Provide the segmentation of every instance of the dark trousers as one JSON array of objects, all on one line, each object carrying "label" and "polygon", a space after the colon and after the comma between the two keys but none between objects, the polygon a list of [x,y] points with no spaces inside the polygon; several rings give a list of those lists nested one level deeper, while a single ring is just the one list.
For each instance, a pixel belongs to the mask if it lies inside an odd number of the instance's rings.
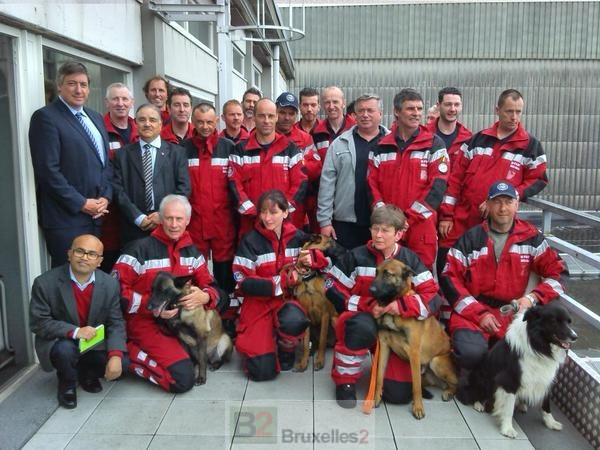
[{"label": "dark trousers", "polygon": [[[50,358],[52,365],[56,368],[59,381],[64,386],[74,387],[80,378],[99,378],[104,375],[107,361],[107,354],[105,350],[91,350],[81,355],[78,346],[78,341],[70,339],[59,339],[51,349]],[[125,354],[122,361],[123,373],[127,371],[128,361],[127,357]]]},{"label": "dark trousers", "polygon": [[100,237],[101,227],[98,225],[90,224],[86,226],[76,226],[68,228],[48,229],[43,229],[43,233],[48,251],[51,257],[51,267],[54,268],[64,264],[68,261],[68,257],[67,252],[70,248],[73,240],[76,237],[83,234],[91,234]]},{"label": "dark trousers", "polygon": [[333,220],[332,225],[336,233],[337,238],[337,242],[347,249],[349,250],[365,244],[371,239],[371,235],[369,225],[359,225],[355,223],[344,222]]}]

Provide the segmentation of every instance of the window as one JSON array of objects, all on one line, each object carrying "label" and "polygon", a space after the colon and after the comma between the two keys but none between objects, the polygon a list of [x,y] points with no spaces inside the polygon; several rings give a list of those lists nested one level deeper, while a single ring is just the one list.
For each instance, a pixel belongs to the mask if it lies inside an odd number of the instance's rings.
[{"label": "window", "polygon": [[254,66],[253,69],[252,84],[258,88],[260,90],[262,90],[262,82],[261,84],[262,78],[262,74],[258,69],[258,68]]},{"label": "window", "polygon": [[90,93],[87,104],[90,108],[100,112],[104,110],[104,104],[105,88],[113,82],[125,82],[125,72],[94,62],[70,55],[66,53],[47,47],[43,47],[43,59],[46,100],[46,104],[52,101],[57,97],[56,84],[56,74],[59,67],[64,63],[71,60],[81,61],[86,66],[91,80],[90,87]]},{"label": "window", "polygon": [[244,56],[236,46],[234,44],[233,49],[233,67],[240,75],[244,76]]},{"label": "window", "polygon": [[[214,22],[191,21],[187,22],[187,26],[188,32],[202,43],[212,50],[214,49],[214,37],[215,31]],[[184,22],[179,24],[184,25]]]}]

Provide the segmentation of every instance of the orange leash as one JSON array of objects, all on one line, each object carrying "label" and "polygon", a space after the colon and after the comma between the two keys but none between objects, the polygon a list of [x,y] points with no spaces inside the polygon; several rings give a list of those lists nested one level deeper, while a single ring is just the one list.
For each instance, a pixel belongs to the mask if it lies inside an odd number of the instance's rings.
[{"label": "orange leash", "polygon": [[368,390],[363,405],[362,411],[366,414],[370,414],[374,406],[375,394],[377,378],[378,367],[379,351],[379,339],[376,340],[375,348],[372,360],[372,364]]}]

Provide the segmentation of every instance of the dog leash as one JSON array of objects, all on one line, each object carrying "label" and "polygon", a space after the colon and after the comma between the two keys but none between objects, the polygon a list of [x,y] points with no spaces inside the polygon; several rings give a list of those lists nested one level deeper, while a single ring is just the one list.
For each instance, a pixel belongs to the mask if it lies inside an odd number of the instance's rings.
[{"label": "dog leash", "polygon": [[517,300],[513,300],[508,304],[504,305],[500,307],[500,311],[501,315],[505,316],[511,314],[516,314],[519,310],[519,304]]},{"label": "dog leash", "polygon": [[362,410],[364,414],[370,414],[374,406],[376,385],[377,379],[378,366],[379,354],[379,339],[378,337],[375,344],[375,348],[372,360],[371,375],[370,377],[368,390],[364,401]]}]

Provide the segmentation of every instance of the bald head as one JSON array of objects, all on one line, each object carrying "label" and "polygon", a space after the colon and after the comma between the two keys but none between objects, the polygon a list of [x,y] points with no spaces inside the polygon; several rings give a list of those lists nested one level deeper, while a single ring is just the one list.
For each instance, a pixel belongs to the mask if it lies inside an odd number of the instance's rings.
[{"label": "bald head", "polygon": [[264,144],[272,142],[275,137],[275,126],[277,119],[277,111],[275,103],[271,100],[267,98],[262,98],[256,103],[254,116],[256,128],[256,135],[259,142]]},{"label": "bald head", "polygon": [[103,244],[95,235],[85,234],[76,237],[72,242],[71,247],[68,251],[68,258],[72,272],[80,282],[84,282],[88,280],[91,275],[100,265],[103,259]]},{"label": "bald head", "polygon": [[344,109],[346,105],[343,91],[338,86],[331,86],[324,89],[322,95],[322,105],[325,111],[327,118],[330,122],[341,122],[344,115]]}]

